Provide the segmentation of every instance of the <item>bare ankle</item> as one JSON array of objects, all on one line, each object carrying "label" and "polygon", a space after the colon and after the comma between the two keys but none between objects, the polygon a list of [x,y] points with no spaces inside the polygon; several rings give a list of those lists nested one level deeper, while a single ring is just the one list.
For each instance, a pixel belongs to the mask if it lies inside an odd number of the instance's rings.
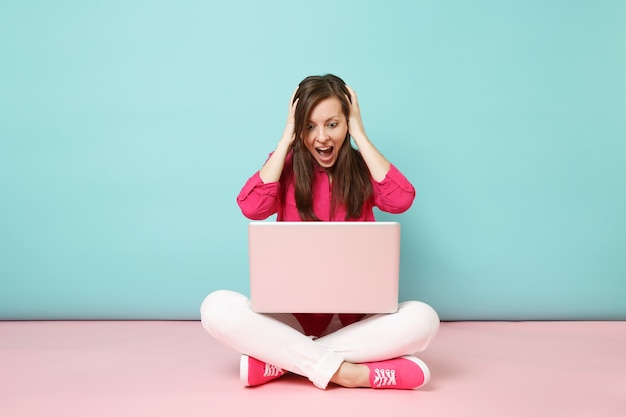
[{"label": "bare ankle", "polygon": [[366,365],[343,362],[340,367],[331,379],[331,382],[341,386],[349,388],[364,387],[370,387],[369,376],[369,369]]}]

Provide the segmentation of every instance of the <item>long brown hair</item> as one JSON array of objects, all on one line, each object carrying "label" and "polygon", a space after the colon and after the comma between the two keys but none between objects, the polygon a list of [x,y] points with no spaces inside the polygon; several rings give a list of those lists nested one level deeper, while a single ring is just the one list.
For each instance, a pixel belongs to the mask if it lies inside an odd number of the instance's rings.
[{"label": "long brown hair", "polygon": [[[313,174],[316,167],[316,162],[304,144],[304,134],[311,112],[321,101],[333,97],[339,99],[347,123],[349,119],[350,107],[350,94],[341,78],[331,74],[320,76],[309,76],[300,83],[294,100],[299,99],[295,112],[295,129],[296,136],[293,147],[293,168],[295,180],[295,194],[296,204],[300,217],[304,220],[319,220],[313,211]],[[346,220],[360,218],[364,203],[372,198],[373,191],[369,171],[360,153],[351,146],[349,132],[344,141],[332,170],[333,176],[333,183],[331,201],[331,215],[334,215],[337,208],[343,206],[346,210]]]}]

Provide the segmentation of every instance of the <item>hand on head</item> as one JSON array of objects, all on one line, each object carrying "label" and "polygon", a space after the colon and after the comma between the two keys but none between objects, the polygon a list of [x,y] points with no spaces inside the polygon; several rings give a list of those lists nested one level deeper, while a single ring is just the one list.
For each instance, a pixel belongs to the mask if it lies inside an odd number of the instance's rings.
[{"label": "hand on head", "polygon": [[358,102],[356,93],[350,86],[346,85],[346,87],[349,92],[350,96],[348,97],[350,100],[350,111],[348,123],[348,127],[350,135],[354,138],[357,138],[365,135],[360,109]]},{"label": "hand on head", "polygon": [[288,111],[288,115],[286,124],[285,129],[283,133],[283,140],[288,140],[289,144],[293,143],[295,139],[295,113],[299,98],[294,100],[299,87],[296,87],[292,94],[289,102]]}]

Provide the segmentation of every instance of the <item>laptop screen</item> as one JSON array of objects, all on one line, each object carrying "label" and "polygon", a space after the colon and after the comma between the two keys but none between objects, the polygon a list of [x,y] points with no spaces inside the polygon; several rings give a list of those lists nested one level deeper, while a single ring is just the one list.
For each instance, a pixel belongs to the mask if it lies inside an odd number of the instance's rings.
[{"label": "laptop screen", "polygon": [[277,313],[285,312],[298,313],[388,313],[397,311],[398,297],[400,248],[400,224],[395,222],[250,222],[249,228],[250,296],[253,310],[258,312]]}]

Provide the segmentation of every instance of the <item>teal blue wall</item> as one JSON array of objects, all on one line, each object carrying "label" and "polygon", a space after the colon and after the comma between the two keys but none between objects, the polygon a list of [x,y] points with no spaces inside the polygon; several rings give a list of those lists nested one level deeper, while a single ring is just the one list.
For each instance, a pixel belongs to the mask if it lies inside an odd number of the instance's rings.
[{"label": "teal blue wall", "polygon": [[379,149],[411,179],[418,192],[413,208],[401,216],[379,215],[379,219],[402,222],[402,299],[421,299],[433,305],[445,319],[626,319],[626,2],[622,1],[319,1],[58,1],[1,2],[0,14],[0,319],[128,318],[133,319],[197,319],[200,302],[212,289],[225,288],[248,292],[246,221],[234,200],[245,180],[261,165],[283,131],[288,97],[299,81],[307,75],[331,72],[343,77],[359,94],[366,130]]}]

